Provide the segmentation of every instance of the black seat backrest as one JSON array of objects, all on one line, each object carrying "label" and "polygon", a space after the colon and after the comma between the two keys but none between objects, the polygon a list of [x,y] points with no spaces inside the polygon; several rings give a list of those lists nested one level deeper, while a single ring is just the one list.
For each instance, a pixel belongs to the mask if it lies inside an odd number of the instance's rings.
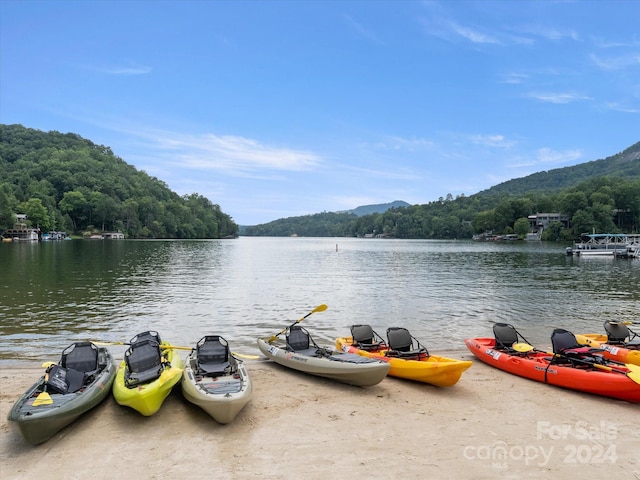
[{"label": "black seat backrest", "polygon": [[196,353],[198,372],[207,375],[223,375],[230,366],[229,355],[229,348],[228,343],[223,337],[213,335],[211,336],[206,336],[199,340],[196,346]]},{"label": "black seat backrest", "polygon": [[134,344],[126,351],[124,356],[127,367],[126,383],[130,387],[153,380],[159,377],[162,367],[162,358],[159,346],[155,341],[150,340],[146,340]]},{"label": "black seat backrest", "polygon": [[130,344],[134,344],[144,342],[142,341],[150,340],[155,342],[159,345],[162,343],[158,332],[152,330],[140,333],[135,336],[130,340]]},{"label": "black seat backrest", "polygon": [[567,350],[576,349],[582,349],[584,346],[578,343],[574,334],[564,329],[554,329],[554,330],[551,336],[551,340],[553,348],[553,352],[557,354],[561,354]]},{"label": "black seat backrest", "polygon": [[604,328],[608,338],[607,343],[612,344],[623,344],[627,341],[625,340],[630,336],[630,332],[627,326],[621,323],[612,323],[608,320],[604,322]]},{"label": "black seat backrest", "polygon": [[289,328],[289,330],[286,336],[286,342],[289,347],[294,351],[300,351],[305,350],[310,348],[310,338],[308,332],[299,325],[294,325]]},{"label": "black seat backrest", "polygon": [[402,352],[407,352],[413,350],[413,339],[410,333],[406,328],[400,327],[391,327],[387,329],[387,334],[389,349]]},{"label": "black seat backrest", "polygon": [[370,344],[376,343],[375,340],[375,335],[371,325],[361,324],[359,325],[353,325],[350,329],[353,341],[357,343]]},{"label": "black seat backrest", "polygon": [[60,363],[62,367],[76,370],[85,373],[91,373],[98,370],[98,350],[97,346],[90,342],[76,342],[68,347],[63,351],[61,361]]},{"label": "black seat backrest", "polygon": [[518,342],[518,335],[516,329],[512,325],[503,323],[496,323],[493,327],[493,331],[495,338],[495,348],[498,349],[508,350],[511,349],[513,344]]}]

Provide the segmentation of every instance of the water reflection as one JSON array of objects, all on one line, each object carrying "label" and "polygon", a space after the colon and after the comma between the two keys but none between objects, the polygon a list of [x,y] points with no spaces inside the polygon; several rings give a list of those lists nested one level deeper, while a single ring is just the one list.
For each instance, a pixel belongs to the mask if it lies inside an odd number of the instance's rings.
[{"label": "water reflection", "polygon": [[0,244],[0,331],[2,335],[0,359],[38,360],[55,356],[70,342],[82,339],[125,341],[140,331],[153,328],[175,344],[190,345],[206,333],[219,333],[230,339],[235,350],[255,351],[255,337],[276,333],[323,302],[330,308],[304,320],[316,339],[328,343],[347,332],[352,323],[369,323],[381,334],[389,326],[406,326],[432,350],[464,350],[463,339],[470,336],[489,336],[493,321],[513,322],[532,342],[548,345],[552,327],[564,327],[576,332],[601,331],[605,319],[637,321],[640,302],[640,261],[565,257],[563,245],[540,243],[495,244],[464,241],[411,241],[362,239],[244,238],[228,241],[78,241],[14,244]]}]

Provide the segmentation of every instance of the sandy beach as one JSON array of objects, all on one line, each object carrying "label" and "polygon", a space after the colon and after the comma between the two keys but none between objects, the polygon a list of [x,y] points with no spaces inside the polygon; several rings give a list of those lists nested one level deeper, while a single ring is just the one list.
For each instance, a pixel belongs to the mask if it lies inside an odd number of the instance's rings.
[{"label": "sandy beach", "polygon": [[[29,478],[66,479],[78,478],[107,479],[133,478],[248,479],[324,479],[337,476],[360,478],[370,476],[447,479],[524,478],[577,478],[581,473],[593,478],[640,479],[640,405],[569,391],[515,377],[476,361],[455,387],[439,388],[389,377],[374,387],[358,388],[294,372],[262,359],[245,361],[254,382],[254,397],[231,425],[220,425],[196,407],[185,401],[177,387],[157,415],[147,418],[116,404],[112,397],[39,447],[30,446],[9,426],[6,417],[13,403],[42,373],[38,368],[3,368],[0,374],[0,413],[3,419],[0,434],[0,477],[4,480]],[[437,352],[455,358],[474,359],[468,352]]]}]

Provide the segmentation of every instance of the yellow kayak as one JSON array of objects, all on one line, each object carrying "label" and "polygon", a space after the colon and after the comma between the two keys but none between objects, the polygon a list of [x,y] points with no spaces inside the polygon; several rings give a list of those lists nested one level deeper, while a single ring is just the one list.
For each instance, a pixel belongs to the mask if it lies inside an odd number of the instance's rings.
[{"label": "yellow kayak", "polygon": [[390,364],[388,375],[425,383],[441,387],[446,387],[454,385],[458,382],[464,372],[472,365],[472,361],[463,361],[435,355],[417,355],[413,358],[404,358],[385,355],[390,350],[385,343],[375,348],[363,349],[354,344],[352,337],[343,337],[336,340],[337,349],[350,353],[356,353],[362,356],[382,360]]},{"label": "yellow kayak", "polygon": [[[126,352],[113,384],[113,394],[118,404],[132,408],[145,416],[151,416],[158,411],[174,386],[181,380],[183,371],[183,362],[179,354],[166,342],[156,342],[160,339],[156,332],[146,332],[133,338],[130,347]],[[149,333],[155,334],[150,337]]]},{"label": "yellow kayak", "polygon": [[608,343],[608,336],[603,334],[577,334],[576,337],[578,343],[603,350],[602,354],[605,358],[627,364],[640,365],[640,350],[629,349],[619,345],[613,345]]}]

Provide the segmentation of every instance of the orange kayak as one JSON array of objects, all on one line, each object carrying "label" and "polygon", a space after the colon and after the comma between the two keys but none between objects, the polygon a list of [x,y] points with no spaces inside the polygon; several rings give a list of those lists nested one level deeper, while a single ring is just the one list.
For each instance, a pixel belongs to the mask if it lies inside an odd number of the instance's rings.
[{"label": "orange kayak", "polygon": [[608,338],[607,335],[593,334],[579,334],[575,337],[580,344],[587,345],[594,348],[598,348],[603,350],[602,354],[606,358],[619,362],[632,364],[640,366],[640,350],[629,349],[619,345],[612,345],[607,343]]},{"label": "orange kayak", "polygon": [[385,356],[385,352],[390,349],[385,345],[381,348],[366,350],[360,349],[353,345],[352,337],[345,337],[336,339],[336,348],[347,353],[354,353],[366,357],[382,360],[390,364],[388,375],[425,383],[441,387],[447,387],[456,384],[461,377],[462,373],[472,365],[472,361],[465,361],[434,355],[430,355],[415,359],[392,357]]},{"label": "orange kayak", "polygon": [[537,351],[533,351],[523,354],[511,354],[501,350],[495,349],[496,343],[494,338],[470,338],[465,340],[466,347],[480,360],[487,364],[509,373],[540,382],[560,387],[632,402],[640,403],[640,385],[627,375],[631,370],[623,365],[602,366],[598,369],[585,365],[585,369],[565,364],[553,363],[553,354]]}]

